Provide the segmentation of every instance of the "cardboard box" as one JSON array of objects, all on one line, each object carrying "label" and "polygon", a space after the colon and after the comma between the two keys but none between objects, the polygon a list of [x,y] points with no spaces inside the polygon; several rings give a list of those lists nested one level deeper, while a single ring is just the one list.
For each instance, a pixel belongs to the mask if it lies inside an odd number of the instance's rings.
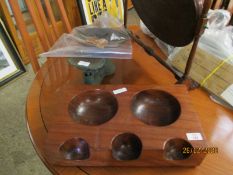
[{"label": "cardboard box", "polygon": [[[233,106],[233,85],[233,71],[233,64],[230,64],[230,59],[228,58],[220,59],[210,54],[199,48],[198,48],[194,59],[189,77],[190,77],[194,80],[200,84],[209,91],[215,95],[223,99]],[[174,67],[178,70],[182,72],[184,72],[184,71],[189,54],[191,50],[192,45],[188,45],[180,50],[175,56],[172,60],[171,64]],[[233,59],[233,55],[231,59],[232,61]],[[227,59],[228,61],[224,60]],[[204,84],[202,83],[205,82]]]}]

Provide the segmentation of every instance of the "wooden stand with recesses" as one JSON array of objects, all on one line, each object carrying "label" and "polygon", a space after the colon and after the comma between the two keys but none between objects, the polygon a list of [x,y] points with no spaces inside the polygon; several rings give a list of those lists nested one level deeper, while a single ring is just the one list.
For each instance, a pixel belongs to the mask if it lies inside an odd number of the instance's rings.
[{"label": "wooden stand with recesses", "polygon": [[59,94],[51,93],[51,97],[45,101],[41,101],[42,114],[44,118],[48,132],[48,137],[45,142],[45,154],[50,163],[55,165],[70,166],[135,166],[140,167],[147,166],[196,166],[200,164],[206,155],[203,151],[197,153],[191,153],[194,149],[206,147],[206,142],[197,115],[193,109],[185,86],[174,86],[162,87],[150,85],[150,86],[127,85],[117,86],[108,85],[106,86],[91,86],[65,87],[66,91],[59,90]]}]

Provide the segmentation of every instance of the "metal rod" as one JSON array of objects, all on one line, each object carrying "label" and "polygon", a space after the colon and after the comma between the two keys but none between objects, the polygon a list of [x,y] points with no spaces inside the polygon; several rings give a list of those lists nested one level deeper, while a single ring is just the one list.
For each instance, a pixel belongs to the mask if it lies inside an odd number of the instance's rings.
[{"label": "metal rod", "polygon": [[127,28],[127,22],[128,8],[128,0],[124,0],[124,27]]},{"label": "metal rod", "polygon": [[184,82],[187,79],[190,72],[191,68],[194,58],[201,35],[203,34],[206,28],[207,20],[208,22],[207,15],[212,3],[212,0],[205,0],[204,2],[203,9],[202,13],[201,18],[197,27],[196,34],[196,36],[190,53],[186,66],[184,74],[182,79],[183,79]]},{"label": "metal rod", "polygon": [[161,58],[157,55],[155,53],[153,49],[145,44],[140,40],[138,36],[134,35],[132,31],[128,30],[127,31],[128,33],[131,38],[144,49],[146,53],[153,57],[162,65],[167,69],[174,75],[177,80],[180,80],[180,78],[172,68]]}]

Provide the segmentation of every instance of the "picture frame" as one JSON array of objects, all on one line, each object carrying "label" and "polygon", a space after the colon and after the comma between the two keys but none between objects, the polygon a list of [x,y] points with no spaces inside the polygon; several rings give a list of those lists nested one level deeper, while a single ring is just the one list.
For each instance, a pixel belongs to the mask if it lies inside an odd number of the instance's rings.
[{"label": "picture frame", "polygon": [[115,17],[122,21],[124,21],[124,4],[123,0],[77,0],[77,1],[79,8],[83,25],[90,24],[92,24],[97,17],[101,15],[104,11],[108,11],[109,13],[110,14]]},{"label": "picture frame", "polygon": [[1,87],[10,81],[14,79],[22,74],[26,72],[24,65],[22,64],[20,56],[17,50],[13,41],[12,41],[10,36],[2,20],[0,18],[0,87]]}]

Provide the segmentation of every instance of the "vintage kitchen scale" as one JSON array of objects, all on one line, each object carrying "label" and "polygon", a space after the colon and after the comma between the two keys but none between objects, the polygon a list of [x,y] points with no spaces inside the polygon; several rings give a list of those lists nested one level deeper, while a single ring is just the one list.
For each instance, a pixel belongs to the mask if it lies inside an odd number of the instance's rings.
[{"label": "vintage kitchen scale", "polygon": [[[153,85],[103,85],[93,86],[83,85],[77,86],[71,85],[65,89],[69,89],[69,93],[61,87],[59,90],[59,95],[55,92],[50,94],[50,98],[46,100],[41,99],[41,112],[45,121],[48,132],[48,137],[45,142],[44,146],[46,158],[51,164],[65,166],[135,166],[139,167],[158,166],[196,166],[200,164],[206,155],[204,148],[207,148],[205,137],[201,128],[197,115],[193,109],[188,94],[186,86],[182,85],[176,85],[165,87]],[[206,14],[212,2],[207,0],[132,0],[134,7],[143,21],[154,34],[165,42],[177,46],[183,46],[195,41],[190,56],[184,76],[179,78],[173,70],[136,36],[130,32],[131,37],[147,51],[151,55],[167,68],[174,73],[179,82],[186,80],[197,45],[199,37],[204,30],[206,22]]]}]

